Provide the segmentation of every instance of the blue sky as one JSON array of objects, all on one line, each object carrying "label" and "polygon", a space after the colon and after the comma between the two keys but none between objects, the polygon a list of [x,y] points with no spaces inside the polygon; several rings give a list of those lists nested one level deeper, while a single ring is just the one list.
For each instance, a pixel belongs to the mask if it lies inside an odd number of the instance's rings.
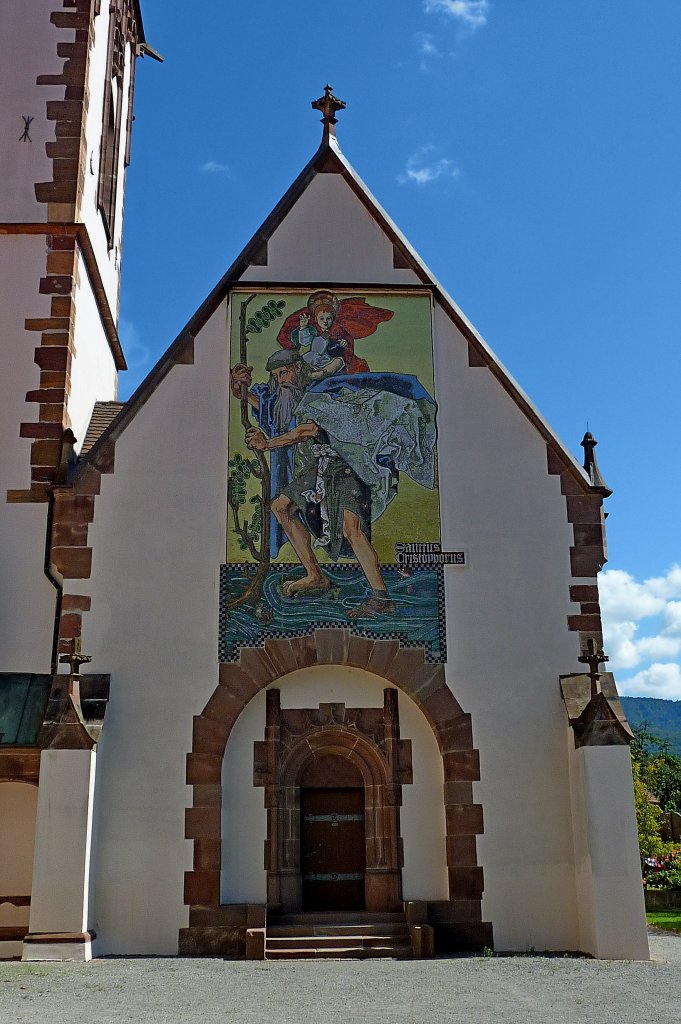
[{"label": "blue sky", "polygon": [[133,159],[128,178],[120,328],[132,370],[121,379],[121,398],[129,395],[208,293],[316,149],[320,136],[319,114],[309,108],[328,80],[348,105],[338,123],[341,147],[369,187],[564,441],[576,454],[587,423],[599,441],[600,469],[615,493],[608,503],[609,567],[601,579],[608,647],[622,692],[681,698],[681,602],[680,473],[681,137],[679,130],[681,5],[677,0],[569,0],[348,0],[337,6],[255,0],[243,5],[205,0],[180,8],[163,0],[141,0],[148,41],[166,57],[163,66],[146,59],[138,67]]}]

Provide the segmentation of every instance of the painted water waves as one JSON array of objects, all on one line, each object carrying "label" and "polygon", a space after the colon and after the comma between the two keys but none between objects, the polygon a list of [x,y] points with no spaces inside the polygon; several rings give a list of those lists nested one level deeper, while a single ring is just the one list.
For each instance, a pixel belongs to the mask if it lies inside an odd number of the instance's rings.
[{"label": "painted water waves", "polygon": [[417,646],[425,649],[427,662],[446,661],[446,642],[444,622],[443,569],[414,570],[409,576],[398,566],[382,567],[395,609],[388,615],[348,619],[348,611],[360,604],[366,591],[362,572],[349,565],[338,565],[327,570],[332,586],[323,598],[286,598],[281,585],[288,577],[300,577],[304,571],[298,566],[281,564],[272,567],[263,589],[263,600],[255,606],[247,604],[228,612],[226,608],[230,595],[249,584],[255,571],[254,565],[221,566],[219,656],[221,662],[237,661],[241,646],[258,646],[271,637],[292,638],[307,634],[320,627],[349,627],[354,634],[374,639],[399,639],[403,646]]},{"label": "painted water waves", "polygon": [[234,292],[231,304],[231,349],[227,532],[227,556],[221,586],[221,658],[232,659],[240,646],[258,644],[267,636],[296,635],[314,625],[346,625],[365,635],[400,638],[406,644],[424,646],[435,661],[444,657],[437,572],[426,567],[408,574],[395,567],[395,546],[407,543],[438,544],[440,537],[430,295],[422,293],[336,293],[329,288],[308,292]]}]

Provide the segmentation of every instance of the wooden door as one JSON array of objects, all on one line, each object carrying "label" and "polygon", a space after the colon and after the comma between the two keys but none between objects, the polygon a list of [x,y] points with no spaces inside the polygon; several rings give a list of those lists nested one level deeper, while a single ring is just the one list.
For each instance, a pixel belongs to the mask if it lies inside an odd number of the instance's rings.
[{"label": "wooden door", "polygon": [[301,800],[301,864],[303,911],[336,910],[364,910],[365,833],[364,788],[302,788],[300,792]]}]

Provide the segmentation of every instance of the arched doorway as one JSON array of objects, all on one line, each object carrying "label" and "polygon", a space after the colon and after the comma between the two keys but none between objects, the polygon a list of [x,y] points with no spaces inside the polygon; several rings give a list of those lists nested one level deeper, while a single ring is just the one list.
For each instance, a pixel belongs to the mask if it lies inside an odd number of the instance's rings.
[{"label": "arched doorway", "polygon": [[365,789],[361,772],[347,759],[336,754],[320,752],[311,758],[300,779],[300,861],[302,885],[302,911],[365,910],[365,870],[366,866]]},{"label": "arched doorway", "polygon": [[[264,786],[267,815],[266,863],[268,908],[287,913],[310,909],[357,909],[386,912],[400,911],[402,896],[401,871],[403,858],[400,831],[401,786],[412,782],[411,741],[400,739],[397,694],[394,688],[385,688],[382,708],[347,708],[342,703],[320,704],[318,708],[281,709],[279,689],[267,690],[265,740],[254,743],[254,785]],[[346,850],[334,836],[342,830],[353,850]],[[353,905],[341,906],[345,896]]]}]

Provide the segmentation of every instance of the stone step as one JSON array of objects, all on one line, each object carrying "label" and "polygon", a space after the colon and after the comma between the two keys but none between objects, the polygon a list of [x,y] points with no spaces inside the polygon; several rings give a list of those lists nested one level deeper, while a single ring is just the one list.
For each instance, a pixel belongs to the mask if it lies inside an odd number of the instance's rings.
[{"label": "stone step", "polygon": [[318,912],[295,913],[272,915],[268,915],[268,922],[274,925],[292,925],[316,923],[321,924],[362,924],[385,923],[405,923],[405,917],[404,912],[396,912],[392,913],[382,912],[354,911],[322,911]]},{"label": "stone step", "polygon": [[401,923],[385,922],[354,924],[337,924],[308,922],[304,924],[268,924],[267,931],[267,937],[342,936],[409,936],[409,930],[403,919]]},{"label": "stone step", "polygon": [[359,934],[353,935],[321,935],[283,936],[271,936],[268,931],[266,938],[266,950],[271,950],[287,948],[294,948],[305,949],[314,948],[321,949],[342,946],[348,948],[369,948],[391,946],[410,946],[410,933],[395,935],[378,934],[370,935]]},{"label": "stone step", "polygon": [[403,912],[389,913],[328,911],[324,912],[270,915],[265,936],[265,959],[311,959],[352,958],[359,959],[380,957],[405,959],[412,957],[411,937]]},{"label": "stone step", "polygon": [[340,944],[332,947],[317,948],[313,947],[303,949],[295,947],[271,949],[267,945],[265,956],[267,960],[302,959],[355,959],[384,958],[407,959],[412,957],[411,945],[390,945],[371,947],[344,946]]}]

